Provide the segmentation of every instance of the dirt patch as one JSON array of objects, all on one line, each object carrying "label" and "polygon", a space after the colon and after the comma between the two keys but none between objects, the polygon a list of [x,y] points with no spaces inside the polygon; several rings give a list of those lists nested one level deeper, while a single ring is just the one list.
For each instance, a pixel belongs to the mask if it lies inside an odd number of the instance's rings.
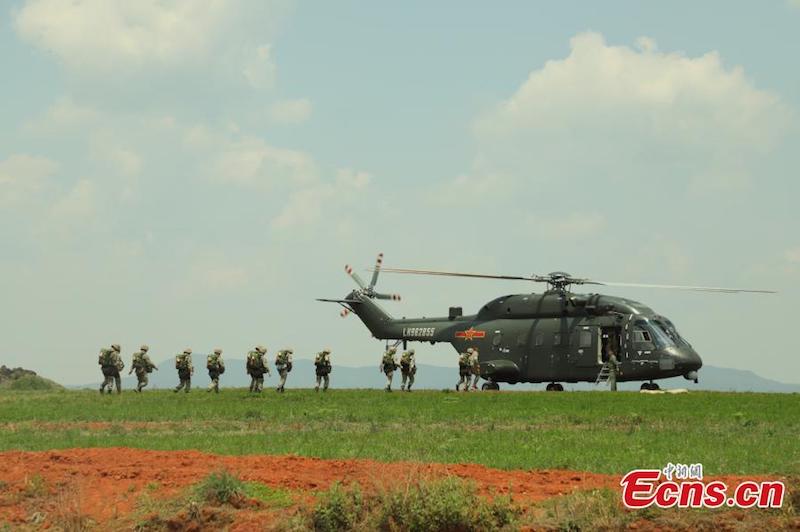
[{"label": "dirt patch", "polygon": [[[245,481],[258,482],[272,488],[292,490],[300,503],[311,501],[310,492],[326,489],[336,481],[357,482],[368,489],[421,478],[435,478],[450,475],[474,481],[483,495],[511,494],[514,502],[523,506],[573,491],[607,487],[617,489],[619,476],[559,470],[525,471],[505,471],[472,464],[428,464],[401,462],[383,463],[370,460],[328,460],[294,456],[223,456],[191,451],[155,451],[125,448],[96,448],[38,452],[0,452],[0,486],[0,522],[19,524],[30,522],[36,510],[51,517],[67,496],[77,509],[78,516],[99,523],[115,522],[132,512],[141,496],[168,498],[181,493],[187,486],[199,482],[214,470],[225,468]],[[733,477],[725,477],[729,485],[737,480]]]}]

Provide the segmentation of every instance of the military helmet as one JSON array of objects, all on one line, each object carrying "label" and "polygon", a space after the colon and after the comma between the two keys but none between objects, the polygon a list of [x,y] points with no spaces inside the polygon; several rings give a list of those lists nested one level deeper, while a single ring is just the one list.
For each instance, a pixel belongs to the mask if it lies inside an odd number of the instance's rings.
[{"label": "military helmet", "polygon": [[255,347],[255,350],[260,353],[263,354],[267,352],[267,348],[262,345],[259,345]]},{"label": "military helmet", "polygon": [[411,349],[407,351],[408,354],[412,355],[416,354],[415,353],[414,349]]},{"label": "military helmet", "polygon": [[185,354],[190,354],[192,353],[192,349],[187,347],[183,352]]},{"label": "military helmet", "polygon": [[474,351],[473,348],[469,347],[471,348],[468,348],[466,352],[471,354]]},{"label": "military helmet", "polygon": [[287,348],[283,350],[285,353],[293,354],[293,349],[289,348]]},{"label": "military helmet", "polygon": [[321,352],[328,354],[332,353],[330,348],[326,348]]},{"label": "military helmet", "polygon": [[119,344],[113,343],[115,344],[111,344],[112,351],[113,350],[119,352],[121,351],[121,348]]},{"label": "military helmet", "polygon": [[396,347],[390,347],[388,351],[390,352],[388,353],[396,353],[397,349]]},{"label": "military helmet", "polygon": [[222,353],[222,349],[218,348],[217,348],[213,350],[214,354],[221,355]]},{"label": "military helmet", "polygon": [[144,352],[147,352],[149,350],[149,346],[144,344],[140,346],[140,350]]}]

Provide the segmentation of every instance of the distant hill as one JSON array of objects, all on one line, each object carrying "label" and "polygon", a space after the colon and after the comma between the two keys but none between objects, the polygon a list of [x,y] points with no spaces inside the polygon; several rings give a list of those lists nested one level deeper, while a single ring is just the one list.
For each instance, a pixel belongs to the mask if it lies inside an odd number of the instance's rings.
[{"label": "distant hill", "polygon": [[[788,393],[800,393],[800,384],[787,384],[761,377],[750,371],[704,366],[700,372],[700,382],[695,384],[680,377],[658,381],[662,388],[687,388],[691,390],[771,392]],[[334,365],[330,385],[337,388],[382,388],[385,382],[377,363],[373,366],[350,367]],[[456,368],[419,364],[414,388],[423,389],[454,389],[458,377]],[[313,387],[315,383],[314,366],[310,359],[297,359],[287,382],[287,387],[302,388]],[[226,373],[221,376],[221,387],[247,387],[250,381],[245,369],[245,360],[230,359],[226,362]],[[150,374],[150,388],[170,388],[176,386],[178,381],[173,361],[169,360],[159,364],[159,370]],[[199,388],[207,387],[210,382],[204,366],[205,357],[195,356],[195,374],[192,380],[193,386]],[[520,384],[516,385],[500,385],[503,390],[540,390],[544,388],[544,384]],[[566,390],[593,390],[601,388],[589,383],[565,384]],[[265,378],[265,389],[277,385],[277,374],[272,367],[273,375]],[[123,389],[135,388],[136,382],[135,375],[123,378]],[[620,390],[638,390],[640,382],[619,384]],[[99,388],[100,380],[95,383],[73,388]],[[395,387],[400,388],[399,370],[395,375]]]},{"label": "distant hill", "polygon": [[63,389],[62,386],[48,379],[39,376],[33,371],[20,368],[11,369],[4,365],[0,367],[0,390],[54,390]]}]

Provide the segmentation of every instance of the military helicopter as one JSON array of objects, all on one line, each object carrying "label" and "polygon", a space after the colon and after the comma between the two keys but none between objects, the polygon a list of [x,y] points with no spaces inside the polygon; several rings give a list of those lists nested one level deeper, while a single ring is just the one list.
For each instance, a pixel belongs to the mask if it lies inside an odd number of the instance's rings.
[{"label": "military helicopter", "polygon": [[[382,267],[383,254],[379,254],[368,285],[349,265],[344,268],[358,286],[343,299],[318,299],[340,304],[342,318],[354,312],[377,339],[406,344],[410,341],[449,342],[459,353],[470,347],[478,348],[483,390],[498,390],[500,383],[547,383],[546,391],[564,391],[561,383],[596,382],[613,352],[618,360],[618,381],[642,381],[641,390],[659,390],[654,380],[680,376],[697,383],[702,360],[688,341],[681,336],[671,320],[639,302],[624,298],[600,294],[581,294],[570,292],[573,285],[588,285],[659,288],[721,293],[776,293],[769,290],[762,290],[608,282],[575,277],[565,272],[525,276],[493,275]],[[461,307],[450,307],[447,317],[395,319],[383,310],[374,300],[400,300],[400,295],[377,293],[375,287],[381,271],[388,273],[524,281],[545,284],[545,292],[499,296],[482,306],[476,314],[464,316]]]}]

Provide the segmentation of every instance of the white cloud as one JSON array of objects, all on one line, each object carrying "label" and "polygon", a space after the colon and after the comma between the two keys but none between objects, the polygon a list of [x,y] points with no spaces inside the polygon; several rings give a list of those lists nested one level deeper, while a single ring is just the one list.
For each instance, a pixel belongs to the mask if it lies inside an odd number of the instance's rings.
[{"label": "white cloud", "polygon": [[795,265],[800,265],[800,247],[787,250],[784,256],[788,262]]},{"label": "white cloud", "polygon": [[[273,229],[282,230],[305,226],[310,226],[318,222],[324,214],[351,202],[364,192],[371,180],[371,176],[366,172],[349,169],[341,169],[337,172],[335,182],[322,182],[300,189],[291,195],[285,207],[271,223]],[[343,230],[344,226],[339,225],[336,229]]]},{"label": "white cloud", "polygon": [[53,205],[51,213],[56,220],[61,220],[66,222],[73,221],[78,221],[89,218],[95,213],[96,199],[96,192],[93,183],[88,180],[84,179],[77,182],[73,188]]},{"label": "white cloud", "polygon": [[209,48],[230,14],[234,1],[227,0],[27,0],[15,16],[16,29],[21,37],[53,53],[69,66],[107,69],[125,66],[151,64],[174,65],[188,58],[200,58]]},{"label": "white cloud", "polygon": [[272,122],[282,124],[297,124],[305,122],[309,119],[312,113],[312,105],[309,99],[300,98],[296,99],[283,100],[276,102],[269,107],[269,116]]},{"label": "white cloud", "polygon": [[738,67],[726,69],[716,51],[694,58],[675,53],[658,52],[655,41],[644,36],[637,41],[638,50],[623,46],[609,46],[598,33],[582,33],[572,39],[569,57],[548,61],[542,68],[535,70],[511,97],[476,122],[475,131],[482,159],[492,171],[540,182],[579,176],[613,182],[628,178],[681,180],[698,189],[740,187],[749,182],[758,158],[768,152],[785,127],[787,110],[774,94],[755,88]]},{"label": "white cloud", "polygon": [[57,165],[49,159],[22,154],[14,154],[5,159],[0,161],[0,206],[8,206],[20,204],[29,200],[46,186],[46,180],[57,170]]},{"label": "white cloud", "polygon": [[61,98],[38,117],[27,122],[23,125],[22,130],[27,133],[40,134],[55,134],[96,123],[101,116],[95,109],[76,103],[72,98]]},{"label": "white cloud", "polygon": [[[301,151],[271,146],[261,138],[250,136],[245,136],[225,143],[213,166],[213,176],[215,180],[249,186],[267,186],[286,183],[293,184],[307,183],[316,179],[317,171],[316,164],[309,155]],[[203,142],[215,137],[211,132],[194,129],[190,134],[190,142]]]},{"label": "white cloud", "polygon": [[276,76],[276,67],[272,58],[271,46],[267,45],[260,45],[250,52],[245,59],[242,74],[247,82],[254,88],[270,88],[274,85]]},{"label": "white cloud", "polygon": [[591,213],[568,213],[556,216],[526,215],[523,223],[520,227],[525,234],[544,239],[561,239],[586,238],[599,234],[606,226],[607,220],[603,214]]}]

